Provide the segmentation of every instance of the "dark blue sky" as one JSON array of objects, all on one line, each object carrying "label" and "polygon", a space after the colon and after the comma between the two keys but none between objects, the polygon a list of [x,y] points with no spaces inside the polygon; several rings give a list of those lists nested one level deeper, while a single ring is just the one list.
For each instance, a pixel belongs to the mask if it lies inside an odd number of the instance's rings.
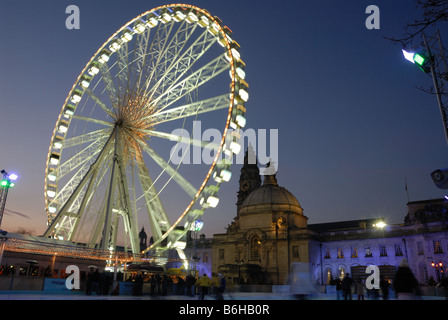
[{"label": "dark blue sky", "polygon": [[[445,193],[434,186],[429,175],[432,170],[448,166],[448,154],[436,98],[418,90],[417,86],[432,86],[430,78],[403,59],[400,48],[383,37],[401,35],[406,24],[418,16],[414,1],[365,1],[361,0],[331,1],[249,1],[245,0],[215,1],[187,1],[217,16],[233,31],[234,38],[241,46],[241,55],[246,64],[247,81],[250,86],[250,99],[247,105],[248,129],[279,129],[279,154],[278,183],[292,192],[300,202],[310,223],[325,222],[384,216],[392,223],[401,223],[406,213],[405,177],[411,201],[442,197]],[[0,167],[21,176],[16,188],[10,192],[2,228],[13,232],[19,225],[42,234],[46,227],[46,215],[44,209],[44,185],[45,163],[51,136],[60,110],[74,82],[87,62],[100,46],[123,25],[141,13],[168,2],[127,0],[123,1],[27,1],[0,3],[0,108],[1,112]],[[221,201],[218,208],[206,212],[204,234],[222,233],[236,214],[236,196],[239,175],[234,174],[231,182],[221,189]],[[365,8],[371,4],[377,5],[381,11],[380,30],[367,30]],[[65,8],[75,3],[81,11],[80,30],[67,30]],[[448,35],[446,24],[439,29],[446,40]],[[239,173],[240,166],[233,166],[233,172]]]}]

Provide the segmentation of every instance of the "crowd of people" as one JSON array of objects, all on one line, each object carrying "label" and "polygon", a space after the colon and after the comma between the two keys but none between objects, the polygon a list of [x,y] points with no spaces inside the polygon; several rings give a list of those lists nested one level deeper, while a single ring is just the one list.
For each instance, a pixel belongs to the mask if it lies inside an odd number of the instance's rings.
[{"label": "crowd of people", "polygon": [[[181,295],[190,296],[196,296],[203,301],[207,295],[213,295],[213,299],[223,300],[223,294],[232,284],[230,278],[226,281],[225,277],[221,274],[213,274],[212,279],[205,274],[195,277],[190,274],[185,276],[164,274],[154,274],[146,275],[144,279],[142,272],[137,272],[126,280],[133,283],[133,294],[137,296],[143,295],[143,286],[145,282],[149,284],[149,295],[154,296]],[[365,281],[360,279],[355,280],[351,278],[349,272],[341,279],[334,280],[331,284],[335,285],[337,299],[352,300],[354,294],[358,300],[364,300],[366,297],[370,299],[382,299],[387,300],[394,294],[393,298],[404,300],[417,299],[421,294],[418,281],[410,269],[406,259],[403,259],[396,271],[393,279],[386,279],[380,276],[379,286],[375,286],[371,289],[367,288]],[[100,273],[98,269],[93,269],[87,274],[86,285],[86,294],[90,296],[93,292],[97,295],[119,295],[120,290],[119,283],[114,284],[111,273],[104,272]],[[448,300],[448,279],[444,274],[437,286],[443,288]]]},{"label": "crowd of people", "polygon": [[[223,299],[222,295],[226,289],[227,280],[220,274],[214,274],[211,278],[204,274],[199,277],[195,277],[191,274],[184,276],[179,275],[175,276],[166,274],[154,274],[143,277],[142,272],[137,272],[126,280],[133,283],[133,295],[138,296],[143,295],[143,286],[145,282],[149,284],[150,296],[181,295],[190,296],[198,296],[198,298],[204,300],[207,295],[212,295],[219,300]],[[100,273],[98,269],[93,269],[87,274],[86,285],[86,294],[90,295],[94,294],[99,295],[119,295],[120,290],[118,282],[114,287],[112,277],[109,273],[105,272]]]},{"label": "crowd of people", "polygon": [[[394,292],[396,298],[400,300],[409,300],[418,299],[421,294],[418,281],[412,272],[406,259],[403,259],[397,269],[394,277],[391,282],[383,277],[380,277],[379,287],[368,289],[366,286],[365,281],[359,279],[355,281],[351,278],[349,273],[345,274],[342,280],[338,279],[333,281],[333,283],[336,287],[336,291],[337,299],[352,300],[352,294],[356,293],[358,300],[365,300],[365,292],[370,299],[377,299],[381,296],[385,300],[389,300],[391,292]],[[439,287],[444,288],[446,297],[448,300],[448,277],[443,276],[441,280],[437,285]]]}]

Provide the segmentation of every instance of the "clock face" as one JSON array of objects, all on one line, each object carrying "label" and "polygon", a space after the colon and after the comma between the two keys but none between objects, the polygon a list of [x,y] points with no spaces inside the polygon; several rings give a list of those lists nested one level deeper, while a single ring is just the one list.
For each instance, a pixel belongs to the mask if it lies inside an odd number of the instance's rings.
[{"label": "clock face", "polygon": [[241,188],[243,191],[247,191],[249,188],[249,183],[246,181],[245,181],[241,184]]}]

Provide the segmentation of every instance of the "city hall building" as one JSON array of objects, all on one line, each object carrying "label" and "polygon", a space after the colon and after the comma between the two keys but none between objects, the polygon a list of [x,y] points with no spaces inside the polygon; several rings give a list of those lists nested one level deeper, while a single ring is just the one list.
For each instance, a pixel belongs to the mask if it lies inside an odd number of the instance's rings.
[{"label": "city hall building", "polygon": [[378,266],[383,277],[392,280],[395,272],[402,259],[406,258],[412,270],[420,283],[425,284],[433,280],[438,281],[445,273],[448,260],[448,201],[443,199],[409,202],[407,215],[401,225],[385,225],[381,219],[367,219],[315,224],[309,224],[300,204],[294,195],[285,188],[279,185],[275,175],[264,176],[263,182],[257,164],[250,164],[248,158],[249,148],[241,172],[237,205],[237,215],[227,228],[226,233],[214,235],[212,241],[202,238],[202,244],[209,243],[201,249],[208,263],[202,270],[222,274],[236,283],[255,284],[288,284],[293,263],[303,263],[308,266],[312,281],[322,285],[329,284],[332,279],[341,278],[348,272],[355,279],[366,278],[366,268],[370,265]]}]

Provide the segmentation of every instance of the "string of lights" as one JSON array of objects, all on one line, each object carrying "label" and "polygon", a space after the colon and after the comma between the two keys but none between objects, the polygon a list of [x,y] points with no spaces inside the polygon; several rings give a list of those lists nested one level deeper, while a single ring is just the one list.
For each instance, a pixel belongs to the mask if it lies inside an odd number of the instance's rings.
[{"label": "string of lights", "polygon": [[[14,238],[10,237],[1,239],[5,242],[5,251],[29,254],[34,254],[63,257],[89,260],[104,261],[110,261],[112,262],[118,260],[119,263],[125,262],[142,263],[156,263],[160,259],[167,259],[154,256],[149,257],[143,254],[134,254],[130,252],[112,251],[90,248],[80,245],[67,245],[55,243]],[[175,261],[171,259],[168,261]]]}]

